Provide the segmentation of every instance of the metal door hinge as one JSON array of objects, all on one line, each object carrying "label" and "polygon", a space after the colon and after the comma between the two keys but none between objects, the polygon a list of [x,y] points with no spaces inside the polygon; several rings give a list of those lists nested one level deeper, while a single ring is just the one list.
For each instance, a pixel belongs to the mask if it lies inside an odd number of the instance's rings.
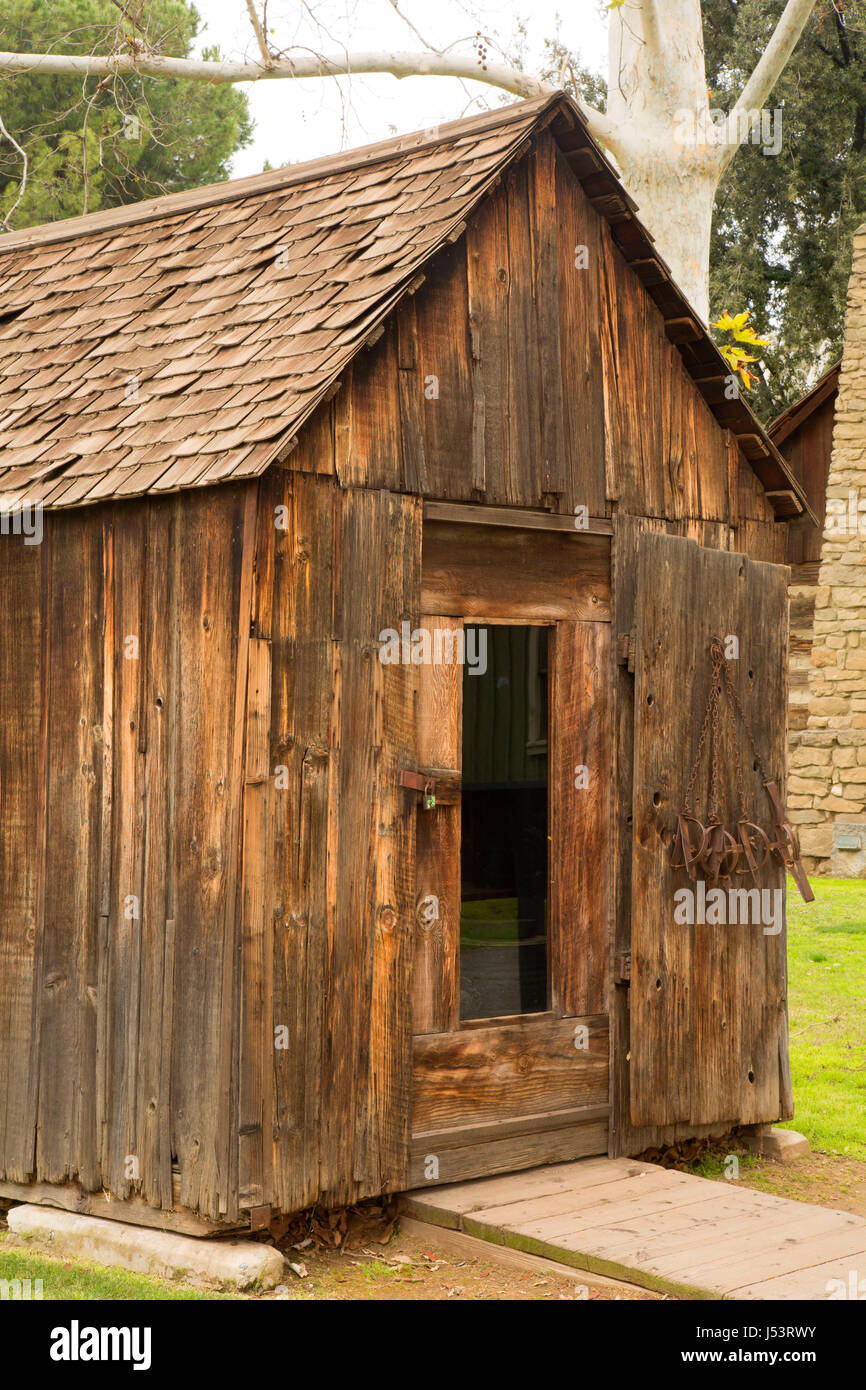
[{"label": "metal door hinge", "polygon": [[614,979],[616,984],[629,985],[631,976],[631,951],[618,954],[615,958]]}]

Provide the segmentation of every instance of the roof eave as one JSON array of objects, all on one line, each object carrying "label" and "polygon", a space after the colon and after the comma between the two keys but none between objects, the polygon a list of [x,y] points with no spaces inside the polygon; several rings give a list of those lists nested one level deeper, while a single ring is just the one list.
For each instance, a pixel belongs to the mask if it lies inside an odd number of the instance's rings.
[{"label": "roof eave", "polygon": [[778,415],[767,427],[769,436],[776,445],[781,445],[838,389],[841,361],[834,364],[819,380],[816,385]]}]

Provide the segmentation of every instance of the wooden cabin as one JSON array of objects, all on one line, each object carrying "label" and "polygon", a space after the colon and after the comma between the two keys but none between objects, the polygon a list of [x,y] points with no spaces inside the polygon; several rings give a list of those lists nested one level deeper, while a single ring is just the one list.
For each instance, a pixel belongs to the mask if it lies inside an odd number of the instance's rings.
[{"label": "wooden cabin", "polygon": [[[787,530],[791,517],[815,518],[792,470],[731,387],[727,369],[572,103],[558,94],[307,164],[0,237],[0,590],[0,1194],[159,1223],[265,1223],[271,1214],[588,1155],[619,1154],[792,1115],[787,1053],[785,938],[751,926],[676,926],[670,842],[707,700],[711,637],[737,635],[736,684],[771,772],[785,775]],[[749,772],[751,818],[767,821],[762,790]]]}]

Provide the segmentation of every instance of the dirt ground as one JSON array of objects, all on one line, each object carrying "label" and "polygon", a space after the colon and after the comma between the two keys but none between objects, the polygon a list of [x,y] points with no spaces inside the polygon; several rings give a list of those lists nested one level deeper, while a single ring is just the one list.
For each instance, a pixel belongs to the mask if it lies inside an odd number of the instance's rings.
[{"label": "dirt ground", "polygon": [[312,1300],[459,1301],[497,1300],[540,1301],[635,1301],[660,1297],[648,1291],[603,1280],[576,1270],[574,1277],[543,1269],[524,1270],[445,1247],[435,1234],[429,1239],[401,1232],[399,1226],[387,1245],[373,1245],[344,1253],[313,1248],[298,1252],[286,1250],[287,1256],[303,1270],[303,1275],[291,1274],[292,1283],[284,1292],[262,1296]]}]

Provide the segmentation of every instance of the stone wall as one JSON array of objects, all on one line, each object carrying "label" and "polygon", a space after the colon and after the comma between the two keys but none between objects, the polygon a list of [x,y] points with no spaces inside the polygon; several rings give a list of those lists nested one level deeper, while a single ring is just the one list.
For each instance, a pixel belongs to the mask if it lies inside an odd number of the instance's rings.
[{"label": "stone wall", "polygon": [[806,728],[792,731],[788,805],[791,820],[798,828],[804,862],[809,873],[866,877],[866,225],[855,234],[853,267],[849,285],[846,330],[827,489],[827,510],[815,602],[814,631],[809,678],[809,714]]}]

